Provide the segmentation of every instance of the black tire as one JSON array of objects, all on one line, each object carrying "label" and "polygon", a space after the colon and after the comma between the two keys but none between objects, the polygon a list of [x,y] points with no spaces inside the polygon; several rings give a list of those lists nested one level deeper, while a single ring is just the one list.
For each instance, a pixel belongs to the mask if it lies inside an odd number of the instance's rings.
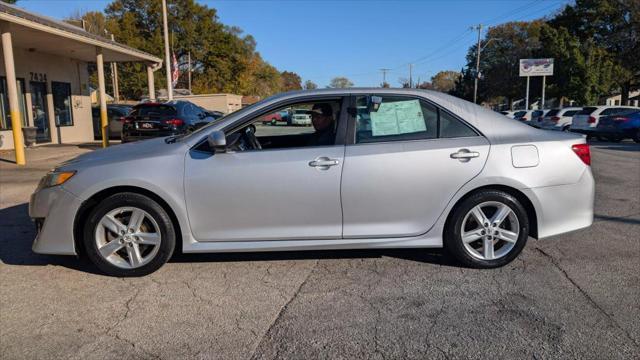
[{"label": "black tire", "polygon": [[570,125],[567,125],[563,127],[562,131],[565,132],[570,132]]},{"label": "black tire", "polygon": [[640,143],[640,129],[638,129],[634,137],[633,136],[633,141],[637,143]]},{"label": "black tire", "polygon": [[[174,250],[176,241],[176,236],[174,227],[170,217],[161,205],[152,199],[146,196],[135,193],[126,192],[112,195],[99,203],[91,212],[88,217],[83,230],[83,243],[89,258],[100,270],[111,276],[126,277],[144,276],[155,271],[165,264],[171,256]],[[95,230],[102,217],[110,211],[119,207],[135,207],[146,211],[155,221],[159,228],[161,239],[158,251],[149,263],[137,268],[129,269],[124,269],[116,266],[107,261],[99,254],[95,238]]]},{"label": "black tire", "polygon": [[[527,241],[529,233],[529,223],[526,211],[520,202],[513,196],[505,192],[497,190],[488,190],[472,194],[455,207],[446,225],[444,237],[444,244],[445,250],[460,262],[464,266],[475,268],[494,268],[503,266],[509,263],[518,256],[524,247]],[[505,256],[492,260],[487,260],[476,258],[469,253],[463,244],[461,234],[462,222],[471,209],[480,204],[488,201],[494,201],[503,203],[510,207],[518,220],[519,226],[519,236],[513,248]]]}]

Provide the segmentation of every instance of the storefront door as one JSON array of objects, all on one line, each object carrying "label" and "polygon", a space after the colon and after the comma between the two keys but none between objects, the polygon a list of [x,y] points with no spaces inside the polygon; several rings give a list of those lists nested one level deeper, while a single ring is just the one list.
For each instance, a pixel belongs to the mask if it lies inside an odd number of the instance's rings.
[{"label": "storefront door", "polygon": [[46,96],[47,94],[45,82],[39,82],[31,81],[30,85],[32,100],[32,109],[34,121],[34,124],[37,128],[37,133],[36,142],[39,143],[51,142],[51,138],[47,107]]}]

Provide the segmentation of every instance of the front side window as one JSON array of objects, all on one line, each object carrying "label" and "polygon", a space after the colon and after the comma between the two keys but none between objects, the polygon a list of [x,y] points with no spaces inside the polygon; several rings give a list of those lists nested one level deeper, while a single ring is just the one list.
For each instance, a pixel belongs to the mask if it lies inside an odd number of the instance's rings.
[{"label": "front side window", "polygon": [[55,119],[57,126],[73,126],[73,121],[71,105],[71,87],[69,83],[57,82],[52,82],[51,86],[53,98]]},{"label": "front side window", "polygon": [[[7,130],[12,128],[11,122],[10,103],[9,105],[8,91],[6,77],[0,77],[0,130]],[[23,79],[17,79],[17,89],[20,114],[23,126],[27,126],[26,116],[25,95],[25,87]]]}]

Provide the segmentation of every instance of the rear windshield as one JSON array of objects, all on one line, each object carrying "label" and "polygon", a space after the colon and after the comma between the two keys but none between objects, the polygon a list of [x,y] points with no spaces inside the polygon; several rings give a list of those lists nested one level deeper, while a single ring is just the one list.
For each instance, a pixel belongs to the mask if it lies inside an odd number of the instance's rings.
[{"label": "rear windshield", "polygon": [[525,115],[526,113],[526,111],[519,111],[515,113],[514,116],[515,117],[521,117]]},{"label": "rear windshield", "polygon": [[541,110],[536,110],[538,111],[534,111],[532,114],[532,117],[538,117],[542,115],[543,113],[543,111]]},{"label": "rear windshield", "polygon": [[138,107],[134,110],[136,115],[141,116],[156,116],[173,115],[177,115],[177,111],[174,107],[166,105],[147,105]]},{"label": "rear windshield", "polygon": [[598,108],[594,107],[586,107],[577,113],[577,115],[590,115]]},{"label": "rear windshield", "polygon": [[546,115],[547,116],[556,116],[560,111],[560,109],[553,109],[549,111]]},{"label": "rear windshield", "polygon": [[563,115],[564,116],[572,116],[579,112],[581,110],[570,110],[566,111]]},{"label": "rear windshield", "polygon": [[304,115],[308,114],[308,110],[301,109],[297,109],[293,112],[296,114],[306,114]]}]

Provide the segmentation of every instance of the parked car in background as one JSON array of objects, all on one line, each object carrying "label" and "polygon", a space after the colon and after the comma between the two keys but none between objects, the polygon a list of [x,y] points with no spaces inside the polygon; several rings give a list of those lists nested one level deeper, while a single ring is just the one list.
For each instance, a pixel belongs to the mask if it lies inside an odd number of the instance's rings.
[{"label": "parked car in background", "polygon": [[175,100],[161,103],[153,102],[142,103],[135,106],[130,114],[124,118],[122,132],[122,142],[126,142],[151,138],[183,134],[196,130],[204,125],[220,118],[220,116],[214,114],[188,101],[180,100]]},{"label": "parked car in background", "polygon": [[514,113],[514,119],[527,123],[529,125],[536,127],[538,122],[538,119],[544,116],[550,109],[543,109],[541,110],[521,110]]},{"label": "parked car in background", "polygon": [[640,108],[627,106],[592,106],[588,107],[585,107],[579,112],[574,115],[570,129],[570,131],[584,134],[588,136],[596,136],[596,130],[600,117],[609,116],[613,116],[622,114],[637,110],[640,110]]},{"label": "parked car in background", "polygon": [[538,125],[539,128],[551,130],[568,131],[572,122],[572,117],[578,112],[583,109],[580,107],[568,107],[564,108],[560,108],[552,109],[543,117],[539,120]]},{"label": "parked car in background", "polygon": [[292,116],[291,125],[296,125],[307,126],[312,124],[311,117],[308,110],[302,109],[294,109],[293,112]]},{"label": "parked car in background", "polygon": [[[538,130],[469,102],[437,91],[371,88],[367,89],[328,89],[292,92],[277,95],[235,112],[188,135],[158,139],[86,153],[55,168],[41,180],[29,203],[29,214],[39,227],[33,246],[35,253],[85,255],[101,270],[114,276],[141,276],[159,269],[177,249],[185,253],[256,251],[286,251],[381,248],[444,248],[467,267],[494,268],[513,262],[530,238],[546,238],[592,225],[595,183],[590,166],[590,149],[582,135]],[[335,124],[316,134],[293,128],[283,136],[256,126],[265,113],[289,107],[320,109],[318,120]],[[158,112],[173,120],[173,104],[156,104],[157,110],[138,106],[135,118]]]},{"label": "parked car in background", "polygon": [[601,117],[596,127],[595,134],[597,136],[602,137],[609,141],[618,142],[624,139],[629,138],[633,140],[637,143],[640,143],[640,110],[633,110],[617,115]]},{"label": "parked car in background", "polygon": [[[109,129],[109,138],[114,139],[120,139],[121,137],[122,127],[124,119],[133,109],[133,105],[123,104],[107,104],[107,114]],[[101,139],[102,137],[101,130],[100,107],[92,107],[92,115],[94,134],[94,139]]]},{"label": "parked car in background", "polygon": [[515,115],[516,111],[500,111],[500,113],[508,117],[513,119],[514,117],[514,113]]},{"label": "parked car in background", "polygon": [[265,125],[269,124],[270,125],[276,125],[279,123],[284,123],[287,125],[291,125],[292,118],[290,113],[290,109],[286,109],[273,113],[267,114],[263,117],[262,124]]}]

